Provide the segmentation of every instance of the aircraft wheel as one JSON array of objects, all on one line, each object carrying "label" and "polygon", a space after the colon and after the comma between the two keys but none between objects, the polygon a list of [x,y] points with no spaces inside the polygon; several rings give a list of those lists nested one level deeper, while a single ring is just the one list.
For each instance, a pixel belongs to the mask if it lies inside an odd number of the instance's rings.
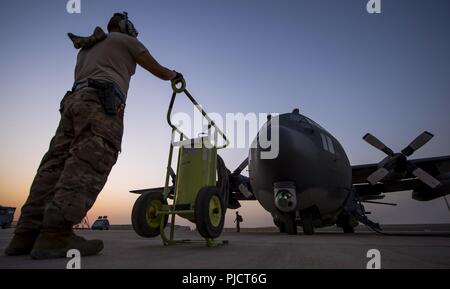
[{"label": "aircraft wheel", "polygon": [[312,214],[308,213],[303,213],[301,217],[302,219],[302,223],[303,231],[305,235],[313,235],[314,233],[314,228]]},{"label": "aircraft wheel", "polygon": [[288,235],[297,235],[297,226],[296,222],[295,213],[294,214],[290,214],[286,216],[285,220],[283,223],[285,231]]},{"label": "aircraft wheel", "polygon": [[280,217],[274,216],[273,215],[273,220],[274,224],[278,227],[280,233],[286,233],[286,231],[285,224],[278,218]]},{"label": "aircraft wheel", "polygon": [[219,237],[223,231],[225,215],[225,210],[223,198],[217,187],[211,186],[213,187],[205,187],[200,190],[197,196],[195,206],[195,221],[197,229],[202,237],[209,239],[213,239]]},{"label": "aircraft wheel", "polygon": [[286,233],[286,227],[284,223],[281,223],[279,227],[279,232],[282,233]]},{"label": "aircraft wheel", "polygon": [[344,233],[347,234],[353,234],[355,232],[354,227],[353,227],[350,225],[344,225],[342,228]]},{"label": "aircraft wheel", "polygon": [[162,193],[158,192],[149,192],[141,195],[136,201],[133,207],[132,212],[132,225],[134,230],[139,236],[148,238],[151,237],[157,237],[160,233],[160,224],[163,217],[164,219],[164,228],[167,224],[168,220],[168,215],[156,215],[157,210],[161,210],[163,205],[168,203],[163,198]]},{"label": "aircraft wheel", "polygon": [[349,215],[344,213],[339,216],[336,223],[339,228],[340,226],[345,234],[350,234],[355,232],[354,227],[356,227],[358,225],[358,221],[353,217]]}]

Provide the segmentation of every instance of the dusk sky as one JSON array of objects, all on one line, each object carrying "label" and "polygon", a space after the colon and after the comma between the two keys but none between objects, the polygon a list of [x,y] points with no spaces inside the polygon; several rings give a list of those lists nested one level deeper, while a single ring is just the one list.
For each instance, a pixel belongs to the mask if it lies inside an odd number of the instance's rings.
[{"label": "dusk sky", "polygon": [[[2,1],[0,40],[0,205],[20,208],[27,197],[32,180],[59,122],[59,102],[72,85],[77,52],[67,36],[68,32],[83,35],[89,35],[97,25],[106,30],[107,22],[114,12],[126,11],[140,32],[139,38],[161,64],[184,74],[190,91],[208,111],[222,114],[236,112],[248,113],[289,112],[298,107],[302,113],[319,123],[340,141],[353,165],[378,162],[385,156],[363,141],[362,136],[369,131],[398,152],[425,129],[436,135],[428,144],[414,154],[414,158],[450,155],[450,1],[382,0],[382,13],[378,15],[367,14],[365,0],[318,1],[280,0],[178,0],[167,1],[119,0],[81,0],[81,14],[67,14],[65,0],[25,1]],[[163,186],[171,130],[164,119],[171,93],[170,83],[161,81],[139,67],[130,85],[125,116],[125,131],[121,155],[94,207],[88,214],[91,222],[99,215],[108,215],[112,223],[130,224],[131,208],[137,196],[127,192],[133,189]],[[429,202],[411,201],[411,192],[398,192],[385,200],[399,203],[398,207],[368,206],[374,220],[383,223],[450,223],[450,215],[442,198]],[[270,214],[264,211],[257,202],[244,202],[240,212],[244,217],[243,227],[273,226]],[[247,155],[247,149],[228,149],[220,152],[229,168],[233,170]],[[225,226],[232,226],[234,211],[229,211]],[[193,111],[185,102],[178,107],[179,111]]]}]

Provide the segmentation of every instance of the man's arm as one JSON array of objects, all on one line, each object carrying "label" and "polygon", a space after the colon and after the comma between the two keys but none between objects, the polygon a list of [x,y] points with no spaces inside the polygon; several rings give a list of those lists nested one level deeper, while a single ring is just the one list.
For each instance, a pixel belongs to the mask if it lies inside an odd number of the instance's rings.
[{"label": "man's arm", "polygon": [[147,51],[146,51],[142,53],[137,57],[137,63],[142,67],[157,77],[163,80],[169,80],[173,79],[176,75],[176,72],[175,72],[164,67],[157,62],[151,54]]}]

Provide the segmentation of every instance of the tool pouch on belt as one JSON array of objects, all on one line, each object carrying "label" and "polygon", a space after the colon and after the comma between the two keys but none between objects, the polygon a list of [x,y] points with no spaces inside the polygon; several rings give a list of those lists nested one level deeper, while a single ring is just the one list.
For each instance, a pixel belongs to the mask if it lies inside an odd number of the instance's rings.
[{"label": "tool pouch on belt", "polygon": [[106,114],[111,115],[116,115],[120,109],[123,109],[124,103],[117,90],[113,82],[102,82],[92,79],[88,79],[88,86],[97,90],[100,102],[101,102]]},{"label": "tool pouch on belt", "polygon": [[119,101],[115,88],[114,84],[110,82],[106,82],[103,84],[104,88],[101,93],[100,99],[107,115],[116,115],[121,104]]}]

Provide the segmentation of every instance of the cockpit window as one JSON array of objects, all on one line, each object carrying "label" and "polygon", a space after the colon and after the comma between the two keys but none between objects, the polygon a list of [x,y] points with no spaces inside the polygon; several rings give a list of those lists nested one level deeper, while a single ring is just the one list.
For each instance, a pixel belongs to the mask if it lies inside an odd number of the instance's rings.
[{"label": "cockpit window", "polygon": [[305,116],[304,115],[305,120],[310,124],[324,131],[326,131],[325,129],[318,124],[312,120]]}]

